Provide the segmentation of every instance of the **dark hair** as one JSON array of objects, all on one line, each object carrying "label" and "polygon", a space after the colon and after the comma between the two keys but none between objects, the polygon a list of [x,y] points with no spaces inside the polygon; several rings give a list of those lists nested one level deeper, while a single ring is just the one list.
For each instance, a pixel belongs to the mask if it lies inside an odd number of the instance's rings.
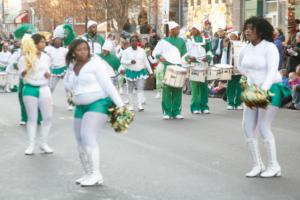
[{"label": "dark hair", "polygon": [[270,42],[272,42],[274,41],[273,36],[274,29],[272,25],[265,19],[261,17],[254,16],[252,17],[251,17],[245,21],[243,29],[243,31],[244,33],[247,28],[247,25],[252,25],[252,29],[254,30],[255,29],[257,34],[260,38]]},{"label": "dark hair", "polygon": [[38,33],[34,34],[30,37],[33,39],[33,40],[36,46],[37,45],[41,42],[42,39],[46,40],[46,38],[42,35]]},{"label": "dark hair", "polygon": [[134,38],[138,41],[139,41],[139,39],[137,35],[134,35],[130,37],[130,44],[131,42]]},{"label": "dark hair", "polygon": [[[55,41],[59,38],[55,38],[50,42],[51,47],[52,46],[54,46]],[[63,39],[60,38],[61,39],[61,43],[60,47],[63,47],[64,45]]]},{"label": "dark hair", "polygon": [[88,53],[89,51],[88,58],[92,57],[91,56],[90,52],[90,48],[88,42],[84,40],[79,38],[80,39],[77,39],[73,40],[71,44],[69,45],[69,49],[67,54],[66,57],[66,62],[68,66],[73,60],[74,62],[75,57],[73,56],[76,49],[80,44],[85,43],[88,47]]}]

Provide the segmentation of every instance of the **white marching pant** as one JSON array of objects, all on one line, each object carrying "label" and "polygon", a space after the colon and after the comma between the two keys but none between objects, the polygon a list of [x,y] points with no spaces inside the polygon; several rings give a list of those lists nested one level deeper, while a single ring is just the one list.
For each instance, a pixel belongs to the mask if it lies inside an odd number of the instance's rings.
[{"label": "white marching pant", "polygon": [[42,125],[41,126],[41,142],[43,143],[47,143],[49,133],[51,126],[53,109],[52,106],[52,99],[50,90],[51,89],[47,86],[43,87],[40,87],[39,92],[39,97],[29,96],[23,96],[23,98],[28,118],[27,124],[26,124],[28,136],[30,145],[34,145],[36,136],[37,129],[38,109],[40,109],[42,115],[43,121]]}]

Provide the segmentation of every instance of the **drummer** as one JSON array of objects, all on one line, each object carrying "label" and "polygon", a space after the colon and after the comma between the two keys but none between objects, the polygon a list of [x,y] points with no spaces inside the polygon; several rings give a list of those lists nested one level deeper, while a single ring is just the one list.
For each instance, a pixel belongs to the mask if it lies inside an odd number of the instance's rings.
[{"label": "drummer", "polygon": [[[240,97],[241,93],[241,88],[240,83],[241,75],[237,74],[232,74],[232,79],[228,81],[226,94],[227,92],[227,110],[234,110],[234,109],[238,110],[242,110],[244,108],[240,105],[242,104]],[[234,52],[235,46],[238,45],[242,45],[242,41],[239,41],[239,36],[238,32],[232,32],[227,36],[229,37],[224,40],[224,46],[221,60],[221,64],[229,64],[234,66],[238,65],[235,62],[235,54],[237,54],[240,52]]]},{"label": "drummer", "polygon": [[[183,39],[178,37],[180,30],[179,24],[171,20],[168,24],[170,32],[170,36],[160,41],[159,42],[153,51],[153,56],[157,58],[164,66],[164,73],[165,73],[168,65],[182,65],[187,61],[188,57],[186,45]],[[177,119],[183,119],[181,112],[182,88],[176,88],[165,85],[163,85],[162,92],[162,102],[163,118],[166,120],[174,118]]]},{"label": "drummer", "polygon": [[[190,61],[193,63],[197,63],[206,62],[210,63],[212,60],[211,47],[211,43],[206,41],[206,39],[202,36],[201,31],[202,33],[202,26],[195,23],[192,27],[191,35],[192,34],[191,38],[187,40],[187,47],[189,55],[191,56]],[[198,114],[202,113],[204,114],[208,114],[210,113],[208,103],[208,84],[206,79],[205,82],[200,82],[190,81],[192,94],[190,109],[193,114]]]},{"label": "drummer", "polygon": [[11,54],[9,50],[9,47],[7,43],[4,43],[2,47],[2,51],[0,53],[0,72],[5,71],[7,66],[8,65],[10,60]]}]

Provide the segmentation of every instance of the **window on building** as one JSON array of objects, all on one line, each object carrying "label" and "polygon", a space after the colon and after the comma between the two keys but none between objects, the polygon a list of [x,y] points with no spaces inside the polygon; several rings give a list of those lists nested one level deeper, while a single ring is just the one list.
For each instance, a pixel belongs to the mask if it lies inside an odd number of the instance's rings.
[{"label": "window on building", "polygon": [[215,3],[218,4],[219,2],[219,0],[215,0]]},{"label": "window on building", "polygon": [[201,0],[197,0],[197,5],[200,6],[201,4]]},{"label": "window on building", "polygon": [[211,4],[211,0],[208,0],[208,4]]},{"label": "window on building", "polygon": [[194,0],[191,0],[191,6],[194,6]]}]

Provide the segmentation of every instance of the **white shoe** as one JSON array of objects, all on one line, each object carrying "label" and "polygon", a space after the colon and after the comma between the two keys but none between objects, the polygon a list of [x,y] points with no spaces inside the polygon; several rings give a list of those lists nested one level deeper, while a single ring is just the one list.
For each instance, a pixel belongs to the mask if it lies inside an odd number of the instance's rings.
[{"label": "white shoe", "polygon": [[202,113],[205,114],[210,114],[210,111],[206,109],[207,110],[203,110]]},{"label": "white shoe", "polygon": [[20,120],[19,125],[24,126],[26,125],[26,122],[25,121],[21,121]]},{"label": "white shoe", "polygon": [[71,105],[69,105],[67,109],[69,111],[73,111],[74,107]]},{"label": "white shoe", "polygon": [[243,106],[238,106],[237,105],[236,110],[243,110],[244,109]]},{"label": "white shoe", "polygon": [[33,145],[29,145],[29,146],[25,151],[25,155],[33,155],[34,154],[34,150],[35,146]]},{"label": "white shoe", "polygon": [[181,120],[185,118],[183,116],[179,114],[180,115],[176,115],[175,118],[176,119],[180,119]]},{"label": "white shoe", "polygon": [[166,115],[164,115],[163,118],[165,120],[170,120],[172,118],[170,116]]},{"label": "white shoe", "polygon": [[260,153],[259,151],[257,139],[253,138],[249,138],[251,139],[247,139],[247,145],[251,155],[253,163],[253,167],[250,172],[246,173],[245,176],[248,177],[256,177],[260,175],[265,169],[265,167],[261,159]]},{"label": "white shoe", "polygon": [[196,110],[191,113],[195,114],[200,114],[202,112],[200,111]]},{"label": "white shoe", "polygon": [[40,149],[45,153],[48,154],[52,154],[54,152],[52,148],[51,147],[50,148],[48,144],[44,143],[40,145]]},{"label": "white shoe", "polygon": [[227,106],[227,110],[234,110],[234,107],[229,105]]},{"label": "white shoe", "polygon": [[281,176],[281,168],[279,164],[278,164],[276,151],[276,147],[275,140],[271,140],[269,141],[265,141],[264,144],[267,152],[268,160],[268,164],[267,168],[260,176],[265,178]]},{"label": "white shoe", "polygon": [[134,107],[132,105],[128,105],[127,107],[129,111],[134,111]]},{"label": "white shoe", "polygon": [[138,108],[138,112],[140,112],[144,111],[144,109],[142,105],[139,105]]},{"label": "white shoe", "polygon": [[158,92],[155,97],[156,99],[160,99],[161,97],[161,96],[160,92]]}]

